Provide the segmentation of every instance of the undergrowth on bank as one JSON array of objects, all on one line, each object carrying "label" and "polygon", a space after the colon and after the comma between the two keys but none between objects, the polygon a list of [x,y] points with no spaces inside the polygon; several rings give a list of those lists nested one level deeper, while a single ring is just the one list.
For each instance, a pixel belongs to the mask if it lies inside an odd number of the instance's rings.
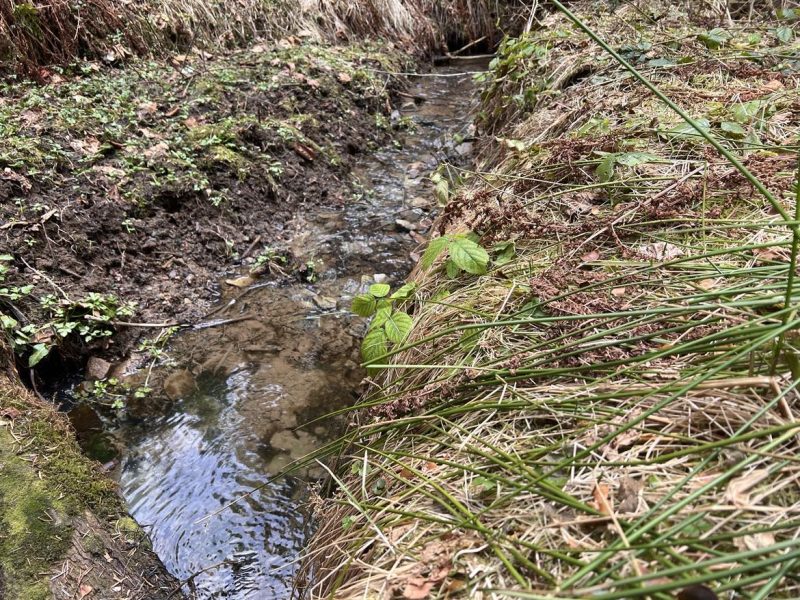
[{"label": "undergrowth on bank", "polygon": [[[798,482],[798,289],[796,279],[800,233],[798,42],[779,28],[797,26],[791,13],[723,23],[685,14],[674,2],[610,8],[604,3],[583,2],[536,16],[540,22],[525,37],[506,41],[486,78],[481,122],[496,138],[483,148],[481,170],[463,173],[466,184],[453,191],[438,223],[446,241],[431,241],[429,259],[414,272],[413,327],[407,340],[370,363],[383,369],[353,415],[351,432],[321,453],[339,453],[341,465],[304,564],[306,591],[311,598],[658,598],[692,597],[689,589],[712,598],[795,598],[800,592],[800,486]],[[471,230],[483,248],[513,243],[514,255],[479,271],[449,278],[436,248]]]}]

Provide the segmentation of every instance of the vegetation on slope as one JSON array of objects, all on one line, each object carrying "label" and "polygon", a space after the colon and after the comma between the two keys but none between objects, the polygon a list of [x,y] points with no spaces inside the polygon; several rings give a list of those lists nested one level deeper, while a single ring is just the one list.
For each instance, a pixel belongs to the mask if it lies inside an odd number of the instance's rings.
[{"label": "vegetation on slope", "polygon": [[[531,33],[504,42],[485,82],[481,123],[492,135],[480,171],[465,173],[438,221],[442,235],[470,234],[492,259],[486,273],[447,268],[456,255],[439,243],[411,276],[418,292],[402,307],[414,318],[407,341],[372,359],[374,390],[360,403],[357,426],[330,451],[342,450],[342,460],[306,561],[307,591],[312,598],[675,598],[796,598],[800,593],[800,489],[797,476],[798,413],[797,260],[800,245],[798,163],[800,55],[794,10],[729,24],[686,13],[675,3],[624,4],[615,9],[604,2],[574,2],[575,22],[560,11],[537,14]],[[689,123],[638,80],[633,68],[689,116]],[[625,66],[589,36],[606,43]]]}]

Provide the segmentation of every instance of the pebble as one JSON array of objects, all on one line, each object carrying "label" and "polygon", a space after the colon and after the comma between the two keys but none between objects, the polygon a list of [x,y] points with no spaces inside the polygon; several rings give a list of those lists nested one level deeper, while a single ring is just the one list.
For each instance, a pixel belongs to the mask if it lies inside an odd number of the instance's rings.
[{"label": "pebble", "polygon": [[107,377],[112,367],[113,364],[101,358],[95,356],[91,356],[88,360],[85,369],[85,378],[90,381],[103,379]]}]

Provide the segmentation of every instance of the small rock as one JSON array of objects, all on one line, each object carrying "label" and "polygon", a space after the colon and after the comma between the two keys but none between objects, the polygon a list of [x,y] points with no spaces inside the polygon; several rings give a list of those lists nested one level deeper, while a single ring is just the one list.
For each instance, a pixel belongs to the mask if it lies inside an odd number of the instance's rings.
[{"label": "small rock", "polygon": [[417,208],[427,210],[431,209],[434,203],[429,199],[421,196],[417,196],[410,200],[409,205],[413,208]]},{"label": "small rock", "polygon": [[175,371],[168,376],[164,382],[163,387],[164,392],[169,399],[174,401],[184,397],[193,392],[196,388],[196,384],[191,372],[185,369],[181,369]]},{"label": "small rock", "polygon": [[378,273],[373,275],[372,280],[376,283],[384,283],[388,280],[388,276],[386,274]]},{"label": "small rock", "polygon": [[323,296],[318,295],[313,298],[313,302],[319,308],[323,310],[333,310],[337,308],[337,301],[335,298]]},{"label": "small rock", "polygon": [[91,356],[88,360],[85,369],[85,378],[91,381],[103,379],[107,377],[112,367],[113,364],[101,358],[95,356]]},{"label": "small rock", "polygon": [[397,219],[395,222],[396,228],[400,231],[404,231],[408,232],[413,231],[417,229],[417,225],[406,220],[402,219]]},{"label": "small rock", "polygon": [[473,144],[470,142],[463,142],[455,147],[455,152],[463,157],[470,155],[473,151]]}]

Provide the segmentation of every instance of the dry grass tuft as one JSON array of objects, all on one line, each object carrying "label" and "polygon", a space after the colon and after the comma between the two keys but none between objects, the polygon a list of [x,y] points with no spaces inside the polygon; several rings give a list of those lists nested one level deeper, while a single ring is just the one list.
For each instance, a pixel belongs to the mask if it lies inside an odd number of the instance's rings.
[{"label": "dry grass tuft", "polygon": [[[708,48],[707,30],[670,3],[626,5],[611,13],[606,3],[581,2],[575,9],[587,24],[681,107],[720,145],[744,164],[743,172],[721,157],[691,128],[558,13],[549,14],[527,37],[505,42],[485,85],[483,124],[497,138],[483,149],[483,169],[471,174],[439,218],[441,232],[475,231],[487,249],[499,241],[514,241],[517,255],[482,276],[447,277],[441,264],[415,271],[414,331],[405,346],[389,354],[345,441],[333,482],[335,493],[325,504],[303,570],[308,598],[594,598],[671,598],[688,585],[707,585],[721,598],[795,598],[800,596],[800,430],[797,261],[798,251],[796,171],[800,125],[798,42],[778,40],[775,22],[741,22],[721,48]],[[757,193],[748,174],[767,186],[769,197]]]}]

